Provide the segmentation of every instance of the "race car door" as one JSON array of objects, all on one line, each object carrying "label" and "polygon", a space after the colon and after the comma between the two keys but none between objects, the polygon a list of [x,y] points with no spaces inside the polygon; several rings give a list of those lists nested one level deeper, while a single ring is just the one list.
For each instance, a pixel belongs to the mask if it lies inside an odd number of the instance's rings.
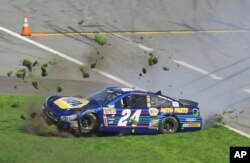
[{"label": "race car door", "polygon": [[115,105],[116,109],[116,119],[115,124],[117,127],[118,128],[125,128],[129,129],[134,128],[144,128],[148,126],[146,119],[145,119],[148,114],[147,102],[147,98],[146,94],[129,94],[129,95],[125,97],[118,101],[117,102]]},{"label": "race car door", "polygon": [[149,129],[156,129],[158,130],[159,123],[159,119],[158,115],[160,112],[161,108],[171,108],[172,106],[172,102],[165,97],[157,95],[151,95],[147,97],[147,100],[149,108],[148,110],[149,116]]}]

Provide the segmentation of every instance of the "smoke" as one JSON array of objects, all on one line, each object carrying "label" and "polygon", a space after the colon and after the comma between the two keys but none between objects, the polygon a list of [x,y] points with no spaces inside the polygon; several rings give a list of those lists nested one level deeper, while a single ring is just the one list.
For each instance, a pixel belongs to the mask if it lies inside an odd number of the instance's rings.
[{"label": "smoke", "polygon": [[218,112],[210,113],[210,114],[203,116],[203,128],[213,127],[218,125],[219,124],[226,124],[228,125],[233,123],[236,122],[241,115],[241,114],[245,112],[242,109],[241,111],[232,107],[228,107]]},{"label": "smoke", "polygon": [[25,121],[24,126],[23,128],[25,132],[36,135],[43,136],[48,136],[65,137],[72,137],[74,136],[70,133],[69,132],[60,130],[54,125],[49,124],[44,117],[42,112],[41,105],[40,105],[36,103],[32,103],[28,105],[28,106],[26,114],[21,116],[21,118]]},{"label": "smoke", "polygon": [[213,119],[214,115],[212,114],[208,114],[210,115],[202,116],[203,120],[202,121],[202,128],[205,129],[210,127],[213,126],[213,121],[214,117]]}]

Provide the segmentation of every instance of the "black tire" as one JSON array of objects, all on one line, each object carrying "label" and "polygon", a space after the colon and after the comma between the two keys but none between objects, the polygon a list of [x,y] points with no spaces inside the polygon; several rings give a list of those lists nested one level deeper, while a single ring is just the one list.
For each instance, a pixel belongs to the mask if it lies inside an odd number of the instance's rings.
[{"label": "black tire", "polygon": [[165,117],[161,122],[159,126],[159,132],[163,134],[169,134],[177,132],[179,128],[179,122],[176,118],[172,116],[167,116],[169,117]]},{"label": "black tire", "polygon": [[85,115],[84,115],[82,119],[80,121],[80,132],[81,134],[86,135],[91,134],[95,132],[97,127],[97,120],[96,116],[90,113],[89,113]]}]

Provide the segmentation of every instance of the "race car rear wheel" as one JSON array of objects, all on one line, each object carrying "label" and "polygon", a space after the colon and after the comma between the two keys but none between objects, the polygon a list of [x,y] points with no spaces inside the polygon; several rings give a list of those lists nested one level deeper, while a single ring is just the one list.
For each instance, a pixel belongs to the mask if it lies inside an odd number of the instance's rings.
[{"label": "race car rear wheel", "polygon": [[96,129],[97,127],[97,120],[96,116],[90,113],[88,114],[87,114],[84,116],[83,117],[80,121],[80,130],[81,134],[85,135],[93,133]]},{"label": "race car rear wheel", "polygon": [[169,134],[177,132],[179,128],[179,122],[176,118],[172,116],[167,116],[169,117],[165,117],[160,124],[159,129],[160,133],[167,134]]}]

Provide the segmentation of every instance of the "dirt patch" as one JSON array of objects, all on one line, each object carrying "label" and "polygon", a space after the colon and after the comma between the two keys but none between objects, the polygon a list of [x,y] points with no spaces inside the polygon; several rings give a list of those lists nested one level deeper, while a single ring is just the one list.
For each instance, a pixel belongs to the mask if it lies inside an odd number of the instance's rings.
[{"label": "dirt patch", "polygon": [[21,115],[21,119],[22,119],[25,121],[24,126],[23,128],[25,132],[36,135],[43,136],[47,136],[66,137],[74,137],[72,134],[66,131],[62,131],[58,129],[55,125],[50,125],[46,120],[43,115],[42,110],[40,105],[35,103],[32,103],[28,106],[27,111],[28,112],[23,115]]},{"label": "dirt patch", "polygon": [[82,73],[83,78],[89,78],[89,76],[90,76],[88,72],[88,68],[85,66],[81,66],[79,69]]},{"label": "dirt patch", "polygon": [[90,68],[93,69],[96,67],[96,63],[92,63],[94,64],[91,64]]},{"label": "dirt patch", "polygon": [[14,103],[9,106],[12,108],[17,108],[21,106],[21,104],[19,103]]},{"label": "dirt patch", "polygon": [[13,71],[9,71],[7,74],[8,78],[9,76],[10,78],[13,73]]},{"label": "dirt patch", "polygon": [[217,126],[215,125],[219,124],[228,124],[236,120],[237,120],[238,116],[238,115],[243,113],[243,111],[238,111],[237,109],[230,107],[225,109],[220,113],[218,113],[214,114],[212,119],[213,125]]},{"label": "dirt patch", "polygon": [[32,84],[35,89],[39,89],[38,84],[38,82],[34,81],[32,81]]},{"label": "dirt patch", "polygon": [[143,67],[142,70],[143,74],[146,74],[147,72],[146,68]]},{"label": "dirt patch", "polygon": [[62,92],[63,88],[63,85],[60,83],[58,83],[57,86],[57,92]]}]

